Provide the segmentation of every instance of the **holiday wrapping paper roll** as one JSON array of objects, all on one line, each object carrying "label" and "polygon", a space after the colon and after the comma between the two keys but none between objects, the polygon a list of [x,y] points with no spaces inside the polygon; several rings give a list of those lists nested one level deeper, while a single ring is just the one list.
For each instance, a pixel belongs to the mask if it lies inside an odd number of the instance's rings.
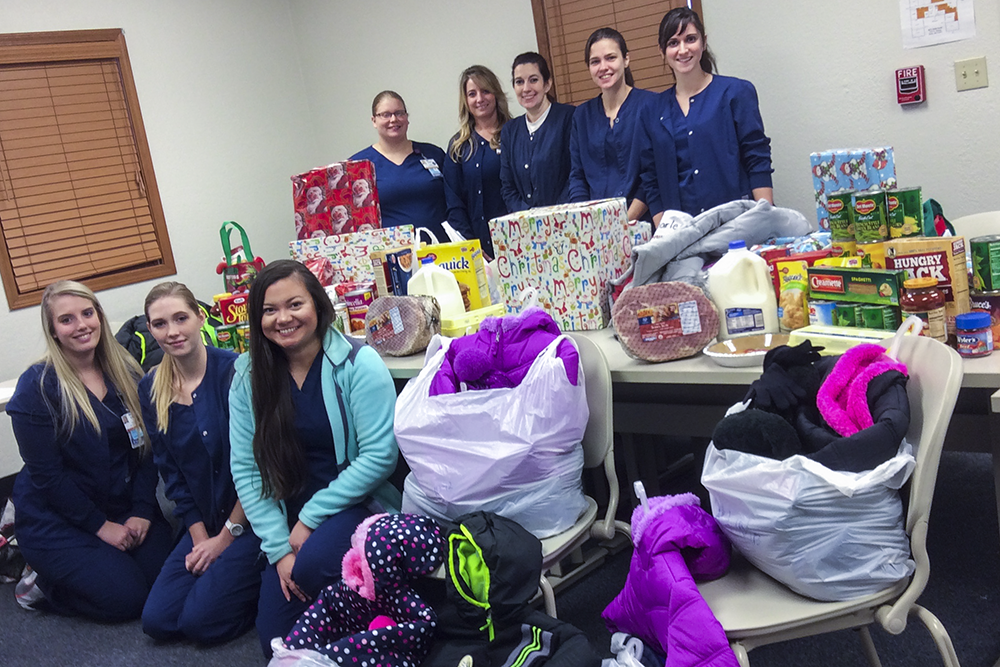
[{"label": "holiday wrapping paper roll", "polygon": [[335,234],[345,234],[381,227],[380,209],[373,162],[366,160],[356,160],[333,163],[292,177],[295,228],[297,239],[321,238]]},{"label": "holiday wrapping paper roll", "polygon": [[414,231],[413,225],[404,225],[396,227],[365,230],[348,234],[339,234],[318,238],[293,241],[289,243],[291,258],[307,265],[316,273],[315,267],[321,267],[323,272],[329,275],[329,283],[373,281],[375,276],[370,256],[371,251],[413,245]]},{"label": "holiday wrapping paper roll", "polygon": [[619,198],[531,209],[492,220],[489,224],[496,254],[496,268],[501,291],[509,313],[518,310],[525,290],[535,288],[539,304],[546,309],[563,331],[599,329],[607,326],[610,319],[609,281],[624,274],[629,267],[633,244],[649,239],[649,225],[629,222],[625,200]]},{"label": "holiday wrapping paper roll", "polygon": [[897,185],[893,147],[883,147],[828,150],[812,153],[810,157],[818,219],[821,229],[829,229],[826,195],[845,190],[863,191],[873,189],[895,189]]}]

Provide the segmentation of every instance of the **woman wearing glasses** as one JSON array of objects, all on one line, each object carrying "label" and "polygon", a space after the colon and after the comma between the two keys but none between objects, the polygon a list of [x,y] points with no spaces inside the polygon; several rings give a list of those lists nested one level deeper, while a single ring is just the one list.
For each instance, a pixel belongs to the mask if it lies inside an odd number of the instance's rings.
[{"label": "woman wearing glasses", "polygon": [[376,143],[352,156],[352,160],[368,159],[374,164],[383,227],[392,227],[407,224],[427,228],[441,240],[446,237],[441,223],[447,218],[444,180],[442,170],[445,159],[444,150],[432,144],[412,141],[407,138],[409,122],[405,103],[398,93],[389,90],[378,93],[372,105],[372,120],[379,137]]}]

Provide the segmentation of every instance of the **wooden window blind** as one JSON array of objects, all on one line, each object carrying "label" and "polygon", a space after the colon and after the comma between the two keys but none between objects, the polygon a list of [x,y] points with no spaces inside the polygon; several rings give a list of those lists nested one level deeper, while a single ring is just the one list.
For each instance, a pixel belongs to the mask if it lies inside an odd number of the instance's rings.
[{"label": "wooden window blind", "polygon": [[657,2],[645,0],[531,0],[540,52],[549,62],[553,74],[555,95],[561,103],[579,104],[596,96],[598,92],[584,61],[584,51],[588,37],[596,30],[603,27],[611,27],[623,34],[629,49],[630,67],[637,87],[660,92],[675,82],[670,71],[664,64],[658,46],[658,26],[665,13],[676,7],[689,6],[701,15],[701,1],[670,0]]},{"label": "wooden window blind", "polygon": [[37,304],[46,285],[61,279],[76,279],[97,290],[174,274],[175,268],[122,32],[118,29],[0,35],[0,273],[11,309]]}]

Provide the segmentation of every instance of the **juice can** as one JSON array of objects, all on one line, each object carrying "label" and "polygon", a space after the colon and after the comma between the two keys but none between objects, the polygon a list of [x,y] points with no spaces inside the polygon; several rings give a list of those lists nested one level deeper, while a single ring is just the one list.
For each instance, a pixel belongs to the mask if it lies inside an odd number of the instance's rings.
[{"label": "juice can", "polygon": [[867,243],[888,240],[887,201],[886,192],[882,190],[875,190],[866,192],[855,192],[852,198],[852,207],[855,238],[858,243]]},{"label": "juice can", "polygon": [[827,195],[827,209],[829,216],[831,239],[835,241],[852,241],[856,238],[852,216],[852,199],[853,191],[847,190]]}]

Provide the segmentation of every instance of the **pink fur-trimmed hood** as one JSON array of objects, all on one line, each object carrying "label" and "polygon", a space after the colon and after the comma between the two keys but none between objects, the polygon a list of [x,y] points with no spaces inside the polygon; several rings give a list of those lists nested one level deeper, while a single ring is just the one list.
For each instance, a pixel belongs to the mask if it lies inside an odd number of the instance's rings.
[{"label": "pink fur-trimmed hood", "polygon": [[890,358],[881,346],[873,344],[862,344],[849,349],[837,362],[817,393],[817,406],[823,418],[840,436],[848,437],[874,424],[868,403],[867,390],[869,383],[880,374],[890,371],[897,371],[905,375],[907,371],[906,366]]}]

